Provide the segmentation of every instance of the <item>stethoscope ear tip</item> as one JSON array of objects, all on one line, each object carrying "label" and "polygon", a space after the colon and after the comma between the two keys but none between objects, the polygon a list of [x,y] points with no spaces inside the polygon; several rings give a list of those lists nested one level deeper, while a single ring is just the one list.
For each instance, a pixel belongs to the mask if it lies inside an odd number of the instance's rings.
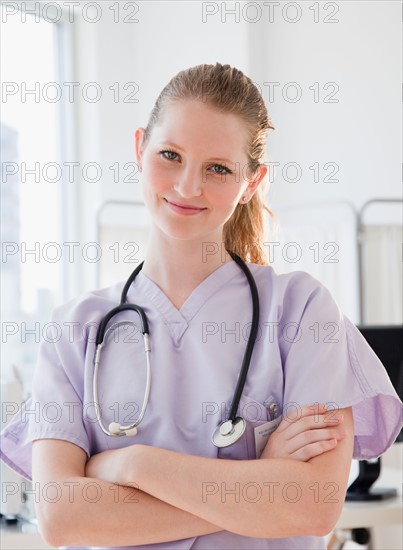
[{"label": "stethoscope ear tip", "polygon": [[109,430],[112,434],[117,435],[121,432],[120,424],[116,422],[113,422],[109,424]]},{"label": "stethoscope ear tip", "polygon": [[125,433],[125,435],[130,437],[131,436],[136,436],[138,432],[137,429],[137,427],[134,427],[134,428],[126,430]]},{"label": "stethoscope ear tip", "polygon": [[136,436],[138,432],[136,427],[131,428],[127,429],[122,428],[119,423],[115,422],[113,422],[109,424],[109,432],[113,435],[125,435],[130,437],[131,436]]}]

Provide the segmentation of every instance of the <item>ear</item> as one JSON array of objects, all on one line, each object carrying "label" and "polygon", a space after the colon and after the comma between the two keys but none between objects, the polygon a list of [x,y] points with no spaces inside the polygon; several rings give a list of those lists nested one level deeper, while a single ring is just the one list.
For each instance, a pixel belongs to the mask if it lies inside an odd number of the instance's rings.
[{"label": "ear", "polygon": [[143,149],[144,131],[146,130],[143,128],[137,128],[137,129],[134,136],[135,138],[135,147],[137,164],[139,168],[140,171],[141,169],[141,160]]},{"label": "ear", "polygon": [[249,201],[266,175],[268,169],[265,164],[259,164],[256,173],[252,179],[250,177],[248,186],[245,189],[244,193],[248,198]]}]

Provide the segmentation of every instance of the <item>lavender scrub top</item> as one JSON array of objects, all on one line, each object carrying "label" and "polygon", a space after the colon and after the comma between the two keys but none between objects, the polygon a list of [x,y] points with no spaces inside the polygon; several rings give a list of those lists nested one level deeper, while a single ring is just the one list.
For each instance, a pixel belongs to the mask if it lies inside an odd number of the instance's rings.
[{"label": "lavender scrub top", "polygon": [[[218,450],[210,440],[213,430],[228,414],[240,370],[252,319],[252,305],[250,287],[244,274],[234,261],[224,264],[202,281],[178,310],[155,283],[140,271],[128,293],[128,301],[144,308],[149,324],[151,348],[151,387],[149,403],[135,439],[128,437],[111,437],[104,434],[97,423],[93,403],[93,382],[95,335],[101,318],[119,303],[123,283],[85,294],[55,309],[45,340],[41,344],[33,380],[32,395],[12,418],[1,434],[1,459],[25,478],[31,479],[32,440],[44,438],[62,439],[78,445],[90,456],[99,452],[140,443],[200,456],[230,459],[256,459],[253,428],[270,420],[268,403],[277,403],[279,413],[284,416],[295,408],[316,403],[329,403],[340,408],[353,406],[354,426],[354,459],[370,459],[380,456],[392,445],[402,426],[402,405],[382,364],[353,323],[343,314],[327,288],[312,276],[302,271],[279,275],[272,267],[248,263],[257,285],[260,301],[259,329],[244,390],[238,411],[247,421],[246,433],[236,444]],[[114,421],[129,425],[137,418],[143,401],[146,379],[144,346],[137,314],[124,312],[115,317],[113,322],[130,318],[136,325],[121,327],[108,340],[103,352],[99,376],[100,404],[105,427]],[[159,549],[325,549],[325,537],[309,536],[269,539],[241,536],[225,530],[217,533],[169,542],[137,546],[130,548]]]}]

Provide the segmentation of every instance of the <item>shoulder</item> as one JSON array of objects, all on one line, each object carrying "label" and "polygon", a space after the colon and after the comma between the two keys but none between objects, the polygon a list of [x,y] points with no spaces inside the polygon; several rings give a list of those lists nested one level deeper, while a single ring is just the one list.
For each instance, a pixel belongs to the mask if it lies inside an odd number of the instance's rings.
[{"label": "shoulder", "polygon": [[55,343],[59,350],[59,354],[64,343],[74,343],[76,348],[84,353],[91,334],[95,334],[100,322],[107,312],[119,304],[124,282],[121,281],[113,285],[97,290],[86,291],[54,308],[47,326],[47,341]]},{"label": "shoulder", "polygon": [[96,290],[86,291],[54,308],[52,318],[55,320],[67,319],[71,321],[79,321],[83,319],[90,321],[96,320],[108,311],[119,304],[120,300],[120,296],[123,286],[121,281],[113,285]]},{"label": "shoulder", "polygon": [[310,274],[304,271],[295,271],[287,273],[278,273],[272,266],[266,265],[260,265],[249,263],[248,265],[254,277],[262,300],[270,301],[278,310],[279,317],[280,315],[287,312],[301,317],[305,310],[309,304],[315,304],[319,307],[329,307],[339,314],[341,313],[339,307],[329,289],[320,281]]},{"label": "shoulder", "polygon": [[248,264],[256,283],[262,308],[262,315],[267,315],[280,323],[293,322],[299,323],[303,319],[308,320],[314,318],[320,320],[322,317],[340,323],[344,316],[337,302],[328,288],[312,275],[304,271],[295,271],[288,273],[277,273],[273,267],[254,264]]},{"label": "shoulder", "polygon": [[270,284],[273,288],[287,292],[292,290],[296,287],[299,289],[306,289],[307,291],[311,291],[319,287],[324,286],[320,281],[307,272],[303,271],[294,271],[287,273],[278,273],[271,265],[261,265],[250,263],[246,263],[257,281],[260,281],[264,284]]}]

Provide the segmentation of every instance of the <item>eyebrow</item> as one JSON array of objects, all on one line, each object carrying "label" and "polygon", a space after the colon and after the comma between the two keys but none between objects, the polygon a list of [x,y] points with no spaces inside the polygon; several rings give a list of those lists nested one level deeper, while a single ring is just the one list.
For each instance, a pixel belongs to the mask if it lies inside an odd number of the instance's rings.
[{"label": "eyebrow", "polygon": [[[183,148],[182,148],[178,145],[172,142],[168,141],[165,141],[161,142],[160,146],[167,146],[175,148],[182,152],[185,152]],[[208,160],[211,161],[226,162],[230,164],[236,164],[236,162],[222,157],[213,157]]]}]

